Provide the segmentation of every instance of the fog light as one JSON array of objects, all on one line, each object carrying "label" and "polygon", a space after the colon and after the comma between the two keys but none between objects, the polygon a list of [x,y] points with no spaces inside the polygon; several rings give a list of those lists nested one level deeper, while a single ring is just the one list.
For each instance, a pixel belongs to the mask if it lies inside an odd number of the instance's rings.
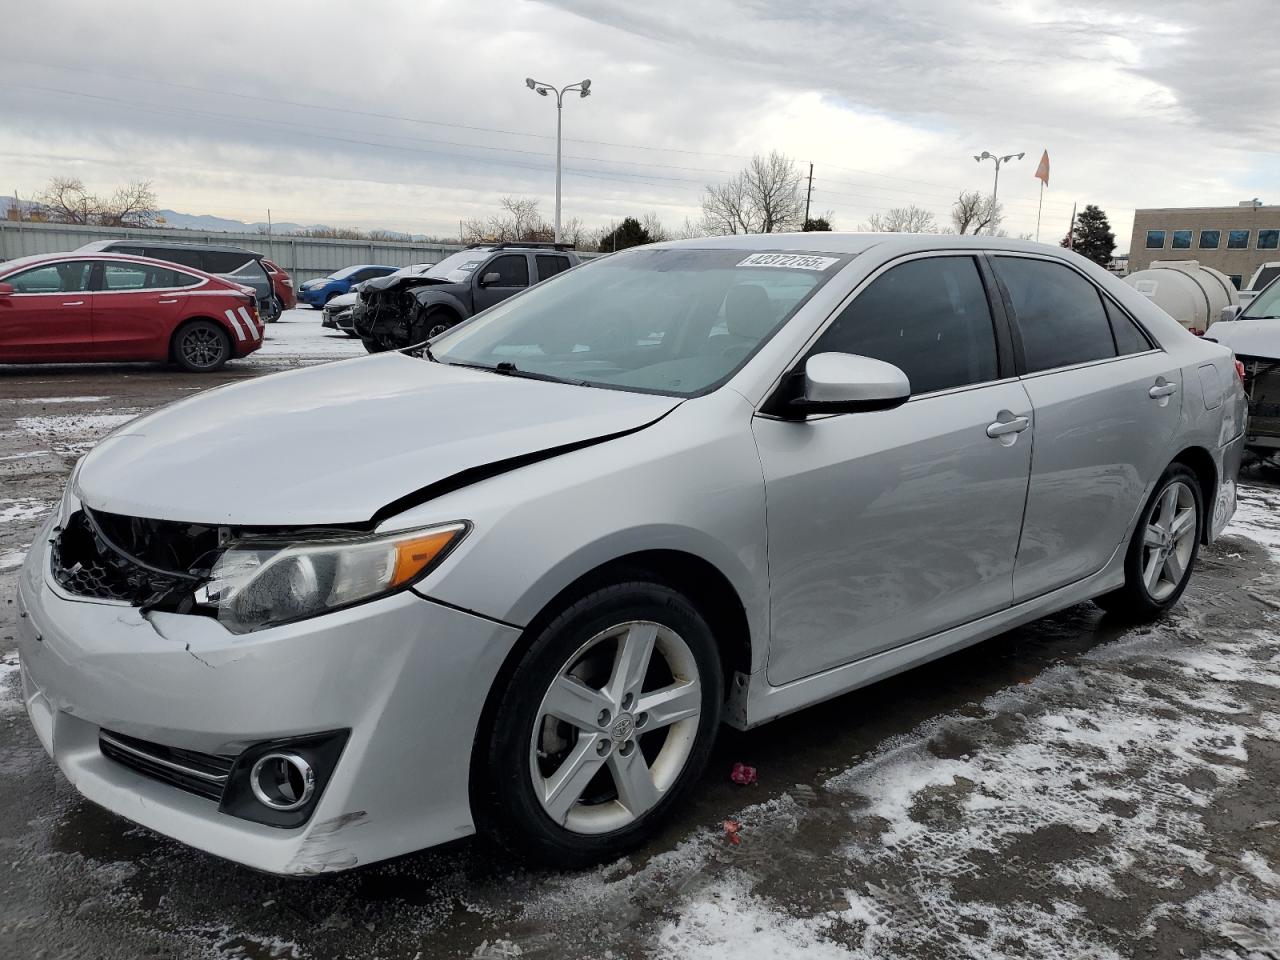
[{"label": "fog light", "polygon": [[252,767],[249,780],[252,791],[258,801],[271,809],[284,812],[296,810],[307,804],[315,791],[316,779],[314,770],[306,760],[294,753],[272,752],[260,757]]}]

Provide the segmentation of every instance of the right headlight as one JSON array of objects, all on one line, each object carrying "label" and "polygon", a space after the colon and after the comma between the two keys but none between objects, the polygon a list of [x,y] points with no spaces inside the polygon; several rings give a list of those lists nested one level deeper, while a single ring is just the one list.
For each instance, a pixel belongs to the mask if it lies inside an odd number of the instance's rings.
[{"label": "right headlight", "polygon": [[325,613],[403,589],[424,576],[454,548],[470,528],[465,521],[382,535],[286,541],[272,540],[247,540],[229,545],[217,560],[206,583],[197,591],[196,600],[202,606],[216,608],[218,620],[231,632],[244,633]]}]

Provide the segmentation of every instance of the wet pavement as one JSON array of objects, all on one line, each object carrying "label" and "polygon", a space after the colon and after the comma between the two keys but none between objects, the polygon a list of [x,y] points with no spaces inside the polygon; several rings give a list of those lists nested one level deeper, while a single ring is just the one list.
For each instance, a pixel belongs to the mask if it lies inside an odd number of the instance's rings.
[{"label": "wet pavement", "polygon": [[[645,850],[598,869],[565,874],[520,868],[473,840],[330,877],[288,879],[259,874],[181,846],[90,805],[57,774],[28,726],[17,695],[13,597],[19,560],[77,455],[125,418],[221,382],[358,352],[360,345],[321,333],[317,315],[299,311],[267,355],[204,378],[144,366],[0,368],[0,957],[168,958],[701,957],[1280,957],[1280,490],[1268,476],[1248,476],[1230,533],[1201,556],[1196,576],[1175,614],[1155,626],[1126,629],[1086,603],[916,670],[746,734],[726,730],[691,805]],[[739,787],[727,777],[735,760],[758,768],[759,784]],[[724,836],[727,817],[741,823],[738,845]]]}]

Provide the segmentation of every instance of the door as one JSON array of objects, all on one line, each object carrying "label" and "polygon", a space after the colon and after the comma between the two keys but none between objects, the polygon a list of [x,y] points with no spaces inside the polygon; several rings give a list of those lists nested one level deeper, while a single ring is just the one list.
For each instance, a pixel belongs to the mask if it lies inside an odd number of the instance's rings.
[{"label": "door", "polygon": [[537,254],[535,258],[538,277],[538,282],[548,279],[552,276],[569,269],[570,265],[568,257],[560,254]]},{"label": "door", "polygon": [[93,262],[88,260],[74,260],[36,266],[2,278],[15,289],[12,295],[0,296],[0,362],[34,361],[75,361],[92,359],[92,301],[89,292]]},{"label": "door", "polygon": [[474,291],[475,312],[485,309],[515,294],[529,285],[529,269],[528,260],[525,254],[503,254],[492,259],[474,274],[475,292]]},{"label": "door", "polygon": [[1015,578],[1015,602],[1029,599],[1079,580],[1101,569],[1125,540],[1130,520],[1139,508],[1144,489],[1165,469],[1181,411],[1181,370],[1147,338],[1140,326],[1081,273],[1057,261],[1000,255],[991,261],[1010,305],[1024,360],[1023,384],[1034,408],[1035,428],[1033,466]]},{"label": "door", "polygon": [[810,418],[802,423],[757,415],[753,424],[765,476],[771,600],[770,683],[788,682],[910,642],[1008,607],[1012,601],[1013,570],[1030,468],[1031,406],[1021,385],[1013,376],[1007,335],[999,337],[978,263],[972,256],[931,256],[900,262],[879,275],[844,309],[808,352],[852,352],[895,363],[912,382],[912,399],[894,410]]},{"label": "door", "polygon": [[167,359],[174,322],[181,308],[182,288],[199,285],[202,281],[196,277],[172,268],[124,261],[103,261],[101,279],[92,295],[94,304],[93,325],[93,347],[95,358],[103,360]]}]

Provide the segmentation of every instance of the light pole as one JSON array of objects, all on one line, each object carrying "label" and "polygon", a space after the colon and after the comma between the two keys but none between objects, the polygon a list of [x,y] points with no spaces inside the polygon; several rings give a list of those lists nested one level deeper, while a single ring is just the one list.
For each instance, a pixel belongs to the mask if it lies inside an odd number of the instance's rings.
[{"label": "light pole", "polygon": [[998,156],[984,150],[981,154],[974,156],[975,161],[980,162],[989,159],[995,162],[995,175],[993,189],[991,214],[993,220],[995,216],[997,199],[999,171],[1002,164],[1015,159],[1021,159],[1026,155],[1022,153]]},{"label": "light pole", "polygon": [[556,157],[556,190],[554,224],[554,238],[556,243],[561,242],[561,141],[563,96],[568,92],[577,90],[582,98],[590,96],[591,80],[587,79],[571,84],[559,89],[552,85],[527,77],[525,81],[527,87],[544,97],[554,93],[556,98],[557,112]]}]

